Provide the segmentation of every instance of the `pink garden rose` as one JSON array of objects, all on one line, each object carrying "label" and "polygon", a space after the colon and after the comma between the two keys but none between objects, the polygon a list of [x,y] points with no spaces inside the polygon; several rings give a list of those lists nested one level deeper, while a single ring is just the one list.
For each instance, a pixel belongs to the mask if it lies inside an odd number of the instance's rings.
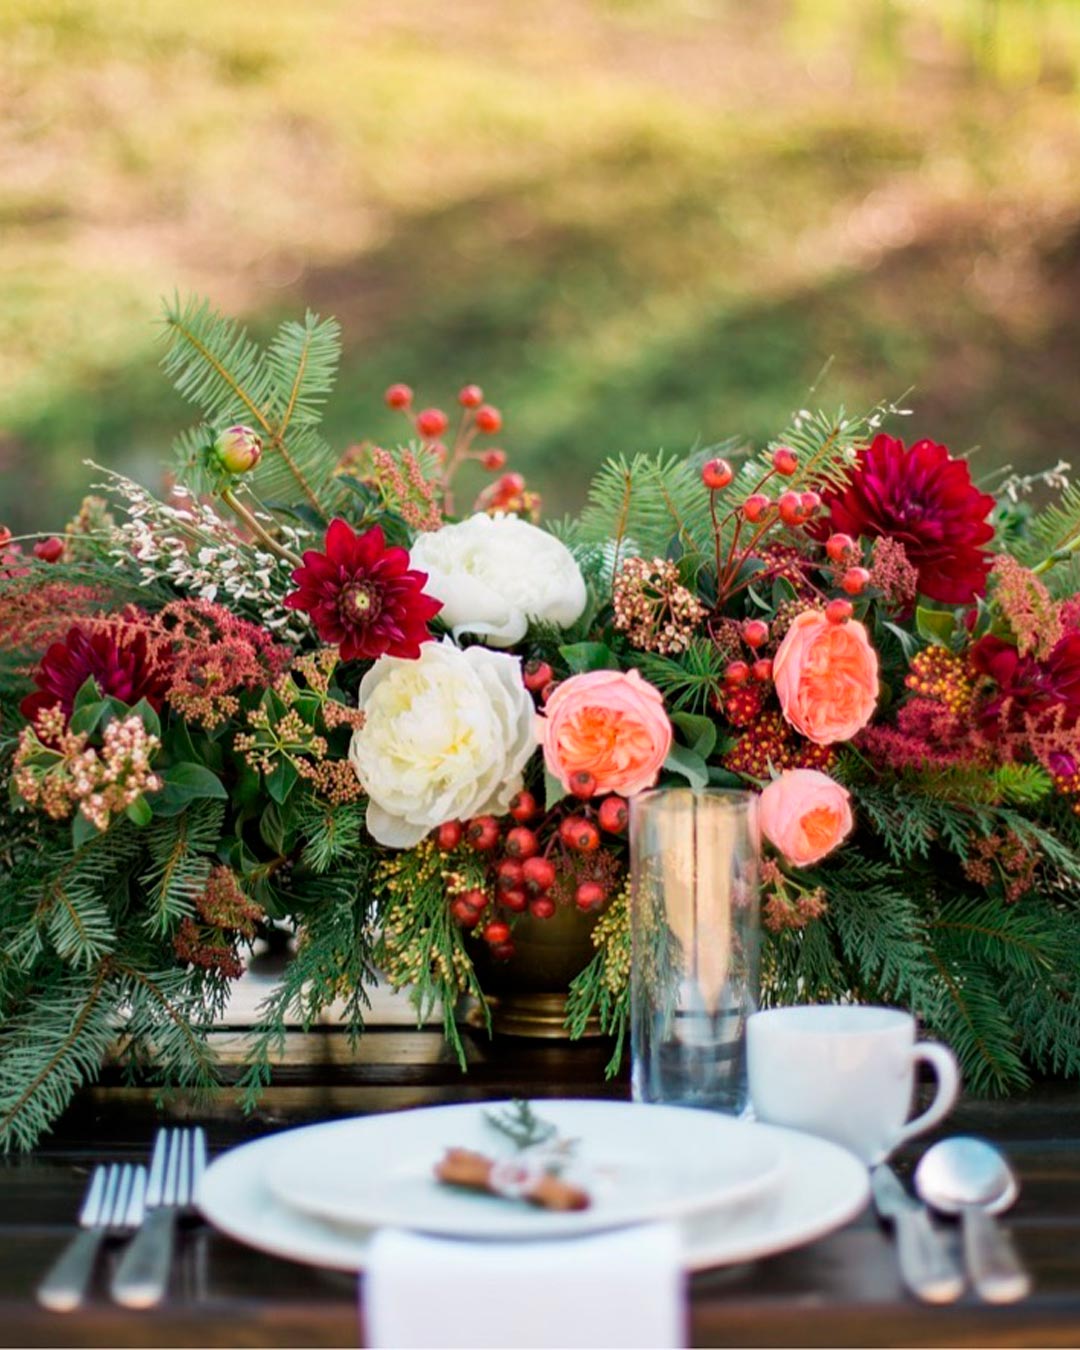
[{"label": "pink garden rose", "polygon": [[797,616],[780,645],[773,663],[773,680],[785,719],[802,735],[821,746],[849,740],[871,720],[878,698],[878,658],[863,625],[855,620],[833,624],[820,611],[806,611]]},{"label": "pink garden rose", "polygon": [[634,671],[598,670],[570,677],[555,688],[538,723],[538,734],[548,770],[569,791],[573,774],[584,771],[595,776],[598,791],[631,796],[654,785],[672,744],[672,730],[660,692]]},{"label": "pink garden rose", "polygon": [[846,838],[854,825],[848,791],[823,772],[809,769],[788,769],[765,787],[759,800],[759,821],[762,832],[790,864],[806,867],[826,856]]}]

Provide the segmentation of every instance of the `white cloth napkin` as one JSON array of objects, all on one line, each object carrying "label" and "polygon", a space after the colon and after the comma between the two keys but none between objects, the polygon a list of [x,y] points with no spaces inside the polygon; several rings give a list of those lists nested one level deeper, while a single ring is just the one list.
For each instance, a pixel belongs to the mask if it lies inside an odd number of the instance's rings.
[{"label": "white cloth napkin", "polygon": [[673,1223],[657,1223],[565,1241],[485,1243],[431,1237],[394,1230],[381,1230],[374,1238],[361,1290],[369,1346],[376,1350],[583,1350],[620,1347],[626,1350],[674,1350],[685,1345],[685,1290],[680,1233]]}]

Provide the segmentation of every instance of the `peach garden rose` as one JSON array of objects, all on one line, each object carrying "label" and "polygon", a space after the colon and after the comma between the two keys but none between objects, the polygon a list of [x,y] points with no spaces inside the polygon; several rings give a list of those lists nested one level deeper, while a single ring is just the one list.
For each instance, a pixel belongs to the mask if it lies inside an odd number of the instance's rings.
[{"label": "peach garden rose", "polygon": [[822,771],[806,769],[790,769],[768,784],[760,796],[758,817],[762,833],[791,865],[807,866],[826,856],[846,838],[854,825],[848,791]]},{"label": "peach garden rose", "polygon": [[807,611],[798,615],[788,630],[773,661],[773,679],[784,717],[800,734],[819,745],[847,741],[871,721],[879,694],[878,658],[863,625],[857,619],[835,624],[818,611]]},{"label": "peach garden rose", "polygon": [[538,719],[538,735],[549,772],[569,791],[572,775],[583,770],[595,776],[598,791],[631,796],[654,785],[672,744],[672,729],[659,691],[634,671],[599,670],[572,676],[558,685],[545,706],[544,716]]}]

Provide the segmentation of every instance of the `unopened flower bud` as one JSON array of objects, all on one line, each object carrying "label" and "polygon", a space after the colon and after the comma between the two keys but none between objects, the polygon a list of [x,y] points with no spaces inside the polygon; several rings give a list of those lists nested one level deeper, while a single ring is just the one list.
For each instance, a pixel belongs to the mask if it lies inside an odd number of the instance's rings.
[{"label": "unopened flower bud", "polygon": [[252,428],[237,424],[220,433],[214,442],[212,448],[212,455],[221,468],[231,474],[242,474],[250,471],[257,465],[262,453],[262,439]]}]

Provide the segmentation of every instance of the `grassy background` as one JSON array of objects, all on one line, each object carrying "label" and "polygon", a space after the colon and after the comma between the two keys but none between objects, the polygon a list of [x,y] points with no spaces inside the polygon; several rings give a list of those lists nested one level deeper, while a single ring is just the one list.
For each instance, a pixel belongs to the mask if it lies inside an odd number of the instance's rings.
[{"label": "grassy background", "polygon": [[347,357],[329,423],[335,441],[396,434],[379,396],[393,378],[413,382],[425,403],[448,402],[460,382],[478,380],[507,414],[503,442],[557,510],[575,505],[588,470],[608,452],[774,432],[833,358],[819,400],[862,405],[912,389],[905,431],[982,449],[984,463],[1032,466],[1071,457],[1080,414],[1080,5],[1074,0],[520,0],[6,0],[0,18],[0,518],[17,529],[60,526],[86,488],[89,455],[152,482],[186,413],[156,370],[156,296],[200,289],[260,329],[306,305],[342,318]]}]

